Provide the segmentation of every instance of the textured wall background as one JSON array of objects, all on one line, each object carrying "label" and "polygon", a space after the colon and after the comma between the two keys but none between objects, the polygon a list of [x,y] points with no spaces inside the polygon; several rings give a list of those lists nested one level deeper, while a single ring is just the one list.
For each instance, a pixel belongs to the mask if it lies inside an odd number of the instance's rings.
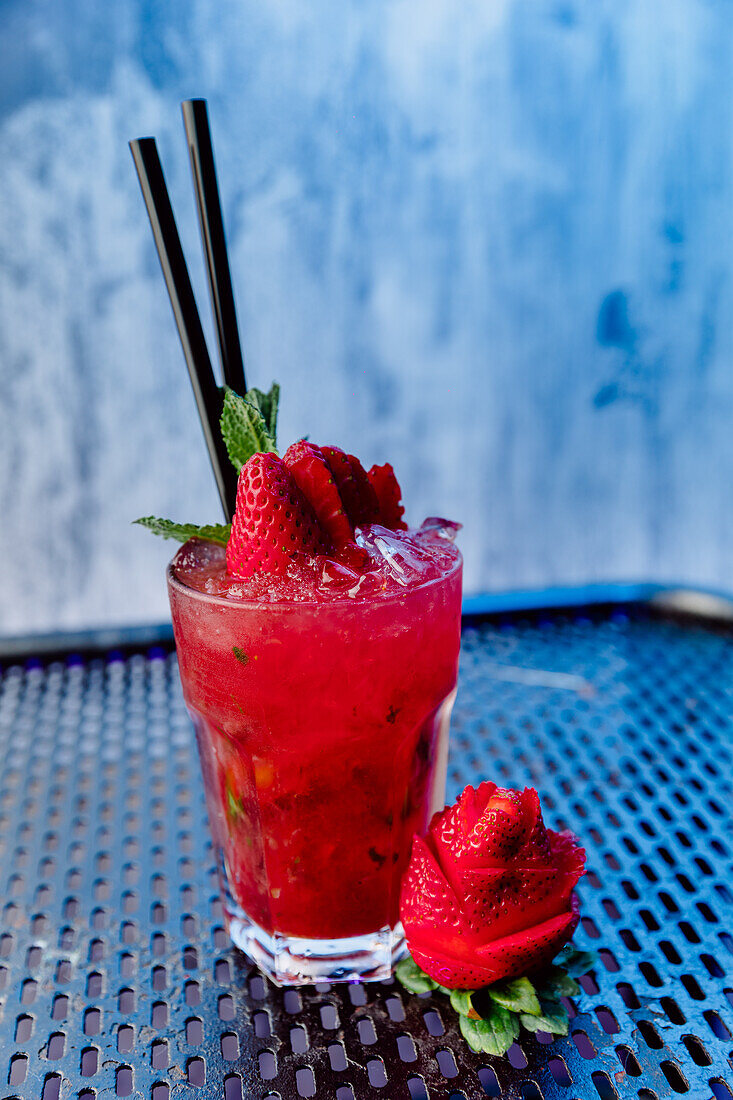
[{"label": "textured wall background", "polygon": [[133,135],[157,134],[201,302],[205,291],[178,103],[190,94],[209,97],[250,380],[283,383],[282,440],[304,433],[351,448],[367,462],[391,458],[401,478],[412,517],[439,512],[463,519],[468,589],[511,588],[618,578],[683,579],[731,589],[733,372],[731,267],[733,246],[733,22],[724,0],[416,0],[216,0],[137,0],[101,5],[88,0],[1,0],[0,34],[0,632],[165,618],[162,570],[171,550],[128,522],[150,512],[201,522],[218,518],[218,508],[170,311],[126,142]]}]

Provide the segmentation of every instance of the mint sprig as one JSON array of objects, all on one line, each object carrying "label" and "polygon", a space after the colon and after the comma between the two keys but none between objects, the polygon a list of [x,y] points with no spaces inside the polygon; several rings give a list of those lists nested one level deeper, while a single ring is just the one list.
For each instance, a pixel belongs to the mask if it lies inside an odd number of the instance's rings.
[{"label": "mint sprig", "polygon": [[[280,386],[275,381],[267,393],[252,387],[243,398],[228,387],[224,392],[220,429],[229,457],[237,472],[255,453],[277,453],[276,439]],[[145,527],[157,535],[184,543],[194,536],[223,545],[227,544],[232,526],[228,524],[203,525],[183,524],[153,516],[138,518],[135,523]]]},{"label": "mint sprig", "polygon": [[198,526],[193,524],[181,524],[167,519],[151,516],[136,519],[134,523],[145,527],[157,535],[183,543],[194,537],[217,543],[225,546],[230,536],[231,525],[227,524]]},{"label": "mint sprig", "polygon": [[268,432],[276,446],[277,436],[277,423],[280,392],[280,387],[277,382],[273,382],[270,390],[266,393],[253,386],[247,392],[247,396],[257,407],[265,423]]},{"label": "mint sprig", "polygon": [[594,953],[580,951],[568,944],[550,966],[531,979],[526,976],[496,983],[477,990],[450,990],[440,985],[420,968],[409,955],[395,967],[395,977],[411,993],[441,992],[449,996],[451,1006],[459,1016],[459,1029],[473,1052],[504,1056],[519,1035],[521,1026],[531,1032],[541,1031],[556,1035],[567,1035],[569,1030],[568,1013],[559,998],[577,995],[581,990],[573,975],[581,976],[595,967],[598,958]]},{"label": "mint sprig", "polygon": [[279,388],[276,383],[266,396],[259,391],[250,391],[243,398],[230,388],[226,388],[220,423],[221,432],[229,457],[237,472],[256,453],[277,453],[275,434],[271,429],[276,429],[277,407]]}]

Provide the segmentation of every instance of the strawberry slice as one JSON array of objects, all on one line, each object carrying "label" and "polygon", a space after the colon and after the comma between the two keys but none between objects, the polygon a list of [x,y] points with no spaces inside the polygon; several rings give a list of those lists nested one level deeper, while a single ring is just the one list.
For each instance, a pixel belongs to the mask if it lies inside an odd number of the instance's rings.
[{"label": "strawberry slice", "polygon": [[549,964],[560,949],[572,936],[579,921],[579,904],[577,895],[572,894],[570,911],[548,919],[530,928],[496,940],[477,949],[475,958],[493,971],[494,976],[490,981],[497,981],[509,975],[525,974]]},{"label": "strawberry slice", "polygon": [[309,501],[323,530],[327,533],[336,548],[355,542],[353,528],[345,512],[342,500],[330,467],[320,447],[303,439],[289,446],[283,458],[299,488]]},{"label": "strawberry slice", "polygon": [[409,946],[412,957],[416,964],[438,983],[452,989],[478,989],[495,981],[494,970],[490,967],[481,966],[469,960],[445,954],[429,946],[425,950],[418,942],[411,940]]},{"label": "strawberry slice", "polygon": [[449,867],[454,861],[457,865],[470,854],[470,839],[485,804],[498,788],[491,781],[484,781],[477,790],[469,786],[464,789],[456,803],[435,814],[430,827],[441,860]]},{"label": "strawberry slice", "polygon": [[323,446],[321,450],[332,472],[348,518],[355,527],[378,522],[380,513],[379,504],[376,494],[363,467],[357,458],[334,446]]},{"label": "strawberry slice", "polygon": [[462,905],[468,931],[479,940],[496,939],[525,930],[553,917],[557,913],[558,903],[569,910],[571,894],[579,876],[559,873],[553,868],[525,869],[511,871],[471,869],[461,875]]},{"label": "strawberry slice", "polygon": [[476,988],[537,969],[549,964],[560,949],[572,936],[579,919],[579,907],[577,898],[574,894],[571,901],[571,910],[524,931],[503,937],[478,948],[472,948],[456,954],[435,947],[426,936],[424,942],[419,931],[409,940],[410,952],[415,962],[437,982],[451,988]]},{"label": "strawberry slice", "polygon": [[241,469],[238,482],[236,509],[226,550],[227,570],[230,575],[243,579],[258,573],[283,573],[294,559],[326,552],[331,548],[329,538],[320,525],[312,507],[296,483],[289,469],[277,455],[259,453],[252,456]]},{"label": "strawberry slice", "polygon": [[379,517],[378,522],[383,526],[394,530],[407,529],[407,524],[403,521],[404,507],[401,502],[402,492],[390,462],[380,466],[374,464],[369,471],[367,476],[375,492],[379,506]]},{"label": "strawberry slice", "polygon": [[401,917],[406,923],[417,924],[423,929],[437,930],[444,936],[458,940],[462,931],[462,917],[459,901],[445,878],[435,857],[426,843],[418,834],[413,839],[410,863],[402,885],[403,895]]}]

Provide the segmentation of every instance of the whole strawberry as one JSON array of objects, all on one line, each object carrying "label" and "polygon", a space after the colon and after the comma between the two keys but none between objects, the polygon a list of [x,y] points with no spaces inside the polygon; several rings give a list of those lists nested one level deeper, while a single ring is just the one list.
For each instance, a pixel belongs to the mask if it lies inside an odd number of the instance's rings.
[{"label": "whole strawberry", "polygon": [[240,472],[237,491],[236,510],[226,550],[227,572],[233,576],[243,579],[258,573],[283,573],[293,561],[304,556],[327,552],[330,548],[330,541],[320,525],[310,504],[296,483],[284,462],[275,453],[256,453],[246,462]]},{"label": "whole strawberry", "polygon": [[447,988],[472,989],[530,972],[549,963],[574,932],[580,915],[574,887],[584,871],[585,853],[571,834],[549,831],[544,824],[537,792],[530,788],[521,792],[499,788],[487,781],[476,790],[468,785],[456,804],[434,815],[426,838],[414,837],[411,859],[402,884],[400,914],[413,960],[433,979]]}]

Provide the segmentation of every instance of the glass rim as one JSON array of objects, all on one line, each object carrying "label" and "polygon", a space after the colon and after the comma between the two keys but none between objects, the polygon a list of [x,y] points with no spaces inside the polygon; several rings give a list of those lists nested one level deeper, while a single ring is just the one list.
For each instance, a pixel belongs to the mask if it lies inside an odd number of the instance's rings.
[{"label": "glass rim", "polygon": [[461,550],[453,543],[457,555],[454,565],[444,573],[413,586],[405,587],[402,591],[389,596],[352,598],[347,595],[325,600],[277,600],[235,599],[220,595],[202,592],[181,580],[174,572],[173,564],[175,559],[171,559],[166,568],[167,586],[189,598],[228,609],[245,608],[262,610],[266,608],[274,610],[291,609],[309,610],[314,608],[323,609],[334,607],[358,608],[360,606],[384,606],[394,603],[402,603],[414,593],[423,592],[452,578],[463,568],[463,556]]}]

